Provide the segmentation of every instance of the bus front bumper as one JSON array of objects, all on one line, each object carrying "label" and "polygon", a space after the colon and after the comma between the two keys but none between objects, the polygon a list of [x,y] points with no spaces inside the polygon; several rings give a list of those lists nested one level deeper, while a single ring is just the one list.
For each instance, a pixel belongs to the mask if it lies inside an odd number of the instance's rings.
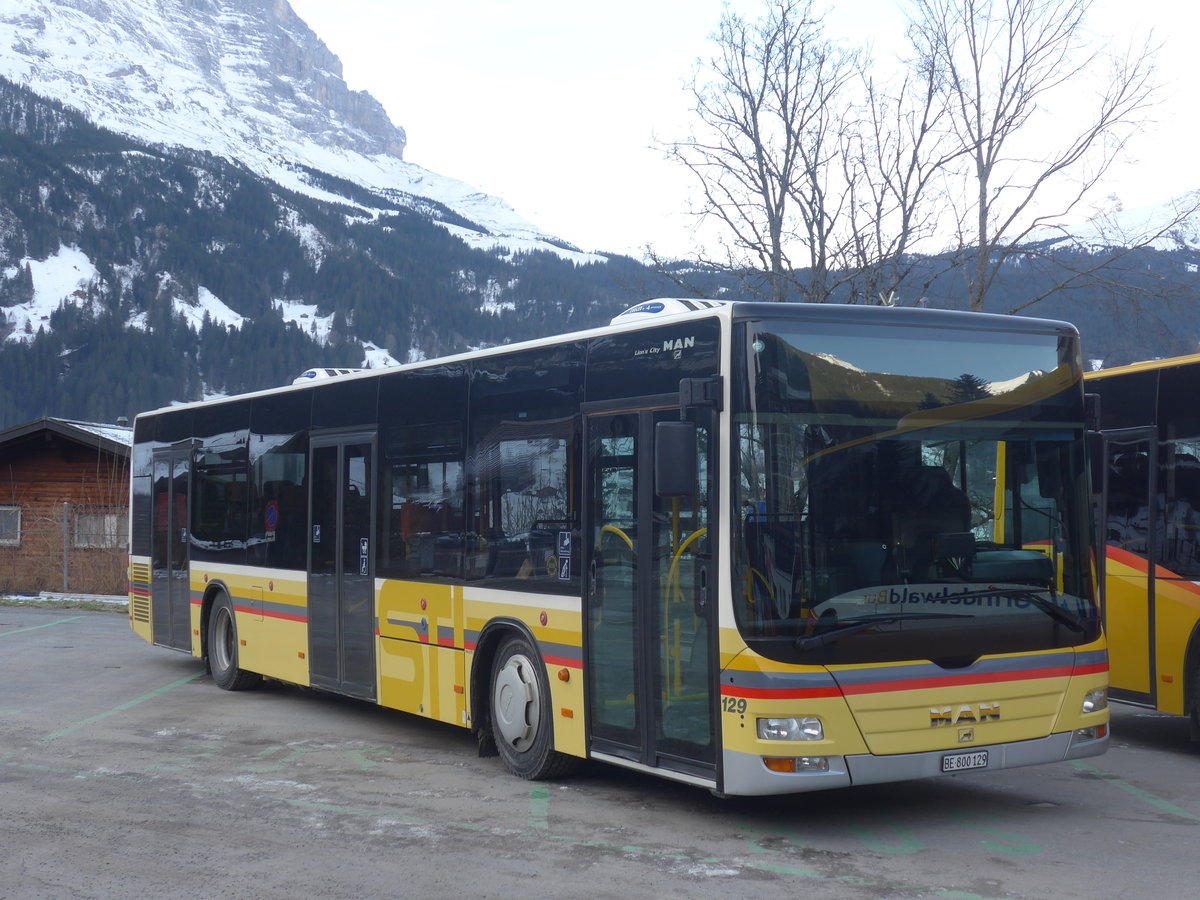
[{"label": "bus front bumper", "polygon": [[[763,757],[731,750],[724,751],[723,795],[769,795],[928,778],[952,774],[992,771],[1098,756],[1107,750],[1109,740],[1107,729],[1101,737],[1089,737],[1076,732],[1056,733],[1044,738],[1008,743],[978,746],[962,750],[942,750],[908,754],[833,756],[823,758],[823,764],[818,767],[813,759],[802,757],[797,772],[772,771]],[[986,764],[947,771],[945,758],[986,753]]]}]

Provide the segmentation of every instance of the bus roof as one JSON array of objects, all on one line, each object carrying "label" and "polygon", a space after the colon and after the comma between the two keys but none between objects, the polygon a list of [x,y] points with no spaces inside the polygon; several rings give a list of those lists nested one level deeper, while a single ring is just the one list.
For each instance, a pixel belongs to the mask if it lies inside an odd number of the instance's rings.
[{"label": "bus roof", "polygon": [[[624,333],[668,323],[718,316],[730,321],[768,319],[847,324],[886,325],[1003,333],[1056,334],[1078,337],[1078,330],[1068,322],[1030,317],[913,307],[865,305],[755,302],[751,301],[718,301],[689,298],[661,298],[637,304],[614,317],[608,325],[510,344],[499,345],[400,365],[370,369],[346,368],[336,377],[338,381],[372,378],[390,373],[485,358],[523,350],[593,339],[609,334]],[[241,394],[176,404],[141,412],[138,417],[201,406],[307,389],[314,381],[302,375],[292,383]]]}]

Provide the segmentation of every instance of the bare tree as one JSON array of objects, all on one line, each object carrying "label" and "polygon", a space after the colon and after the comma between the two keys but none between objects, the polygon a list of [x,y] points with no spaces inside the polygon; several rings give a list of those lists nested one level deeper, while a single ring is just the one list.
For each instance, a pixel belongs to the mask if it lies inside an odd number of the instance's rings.
[{"label": "bare tree", "polygon": [[717,51],[692,81],[699,130],[690,138],[668,145],[669,153],[693,172],[701,189],[701,217],[722,227],[724,258],[700,260],[741,276],[747,289],[773,300],[900,302],[899,297],[920,297],[951,268],[961,270],[970,309],[979,311],[1003,266],[1019,257],[1053,274],[1053,287],[1014,306],[1013,314],[1060,290],[1095,286],[1119,275],[1122,259],[1144,247],[1159,246],[1200,210],[1200,193],[1180,199],[1167,219],[1139,232],[1106,230],[1095,219],[1086,252],[1063,254],[1066,231],[1053,240],[1053,227],[1080,214],[1155,101],[1153,47],[1144,43],[1115,58],[1095,43],[1084,25],[1093,0],[908,0],[910,52],[906,78],[881,84],[869,69],[866,53],[847,50],[829,40],[810,0],[766,0],[764,16],[751,22],[727,10],[714,37]]},{"label": "bare tree", "polygon": [[[782,300],[797,286],[803,299],[822,302],[830,294],[829,278],[841,251],[836,247],[839,217],[844,213],[848,195],[835,176],[847,87],[859,64],[858,55],[825,39],[821,20],[813,12],[812,0],[769,0],[765,17],[751,23],[727,9],[714,37],[718,50],[691,84],[701,132],[668,146],[669,153],[695,174],[702,193],[701,216],[717,220],[729,237],[724,239],[725,259],[716,262],[733,272],[749,266],[766,274],[768,299]],[[797,282],[797,264],[805,264],[809,274],[803,282]],[[804,259],[794,261],[790,254],[801,247]]]},{"label": "bare tree", "polygon": [[979,310],[1001,267],[1014,256],[1028,253],[1029,238],[1038,229],[1072,212],[1092,193],[1150,107],[1154,94],[1152,49],[1145,45],[1111,61],[1089,39],[1084,23],[1093,0],[912,0],[910,36],[924,77],[944,101],[950,130],[968,165],[962,173],[966,181],[956,206],[957,258],[964,274],[970,309]]},{"label": "bare tree", "polygon": [[[893,304],[917,267],[914,252],[919,248],[936,246],[941,220],[938,212],[947,206],[943,174],[963,152],[941,125],[946,117],[943,99],[929,76],[904,78],[895,90],[879,86],[868,72],[863,72],[864,111],[857,128],[847,129],[842,150],[845,181],[852,195],[849,234],[852,240],[844,261],[853,272],[848,279],[848,301]],[[926,282],[916,293],[919,297],[941,271],[925,266]]]}]

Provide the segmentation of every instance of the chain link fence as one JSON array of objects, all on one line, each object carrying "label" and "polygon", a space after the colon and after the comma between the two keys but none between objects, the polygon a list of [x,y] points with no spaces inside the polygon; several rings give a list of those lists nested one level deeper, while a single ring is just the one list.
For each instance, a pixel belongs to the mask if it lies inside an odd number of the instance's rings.
[{"label": "chain link fence", "polygon": [[0,592],[18,593],[47,591],[98,594],[123,594],[127,592],[127,507],[60,502],[3,507],[0,511]]}]

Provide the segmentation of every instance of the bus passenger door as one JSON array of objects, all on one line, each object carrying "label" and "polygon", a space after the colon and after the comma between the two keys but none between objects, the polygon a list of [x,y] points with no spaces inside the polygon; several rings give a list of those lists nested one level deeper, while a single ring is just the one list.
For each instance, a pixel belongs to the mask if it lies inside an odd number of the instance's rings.
[{"label": "bus passenger door", "polygon": [[692,496],[659,498],[654,490],[653,447],[655,422],[679,418],[678,407],[586,416],[586,443],[585,614],[590,749],[593,753],[708,779],[715,778],[717,755],[716,717],[713,709],[715,644],[714,516],[711,477],[714,468],[711,412],[702,409],[697,435],[698,484]]},{"label": "bus passenger door", "polygon": [[155,451],[153,464],[152,541],[152,631],[154,644],[182,650],[191,650],[189,547],[189,492],[191,453],[190,447]]},{"label": "bus passenger door", "polygon": [[1132,429],[1103,435],[1103,452],[1096,464],[1104,466],[1098,522],[1105,552],[1102,577],[1105,627],[1108,638],[1111,692],[1114,698],[1138,704],[1155,705],[1156,672],[1154,646],[1155,610],[1155,580],[1153,575],[1158,537],[1158,505],[1156,495],[1156,443],[1153,429]]},{"label": "bus passenger door", "polygon": [[311,685],[366,699],[376,698],[374,581],[372,572],[375,475],[373,467],[374,433],[312,436],[308,592],[309,650]]}]

